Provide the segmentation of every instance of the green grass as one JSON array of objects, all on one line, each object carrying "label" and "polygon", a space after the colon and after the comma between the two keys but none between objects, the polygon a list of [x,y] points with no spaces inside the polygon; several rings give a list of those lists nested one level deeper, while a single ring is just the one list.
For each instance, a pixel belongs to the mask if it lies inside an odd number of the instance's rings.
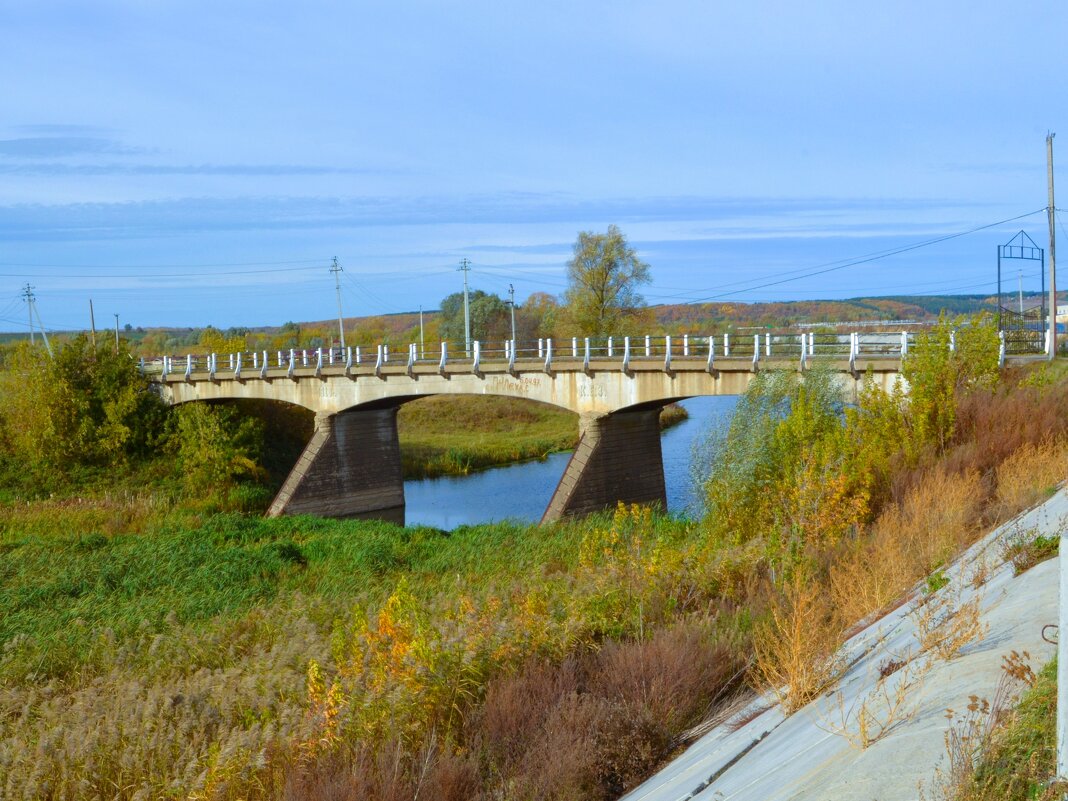
[{"label": "green grass", "polygon": [[1046,786],[1055,769],[1056,721],[1056,662],[1055,658],[1041,670],[1033,687],[1029,689],[1005,723],[993,731],[986,749],[981,755],[970,785],[958,789],[958,798],[962,801],[1024,801],[1062,797],[1053,789]]},{"label": "green grass", "polygon": [[43,536],[40,521],[30,526],[6,520],[0,534],[0,641],[0,685],[61,676],[108,661],[109,643],[243,614],[252,607],[317,599],[341,609],[358,603],[376,603],[389,594],[403,575],[416,596],[431,597],[455,585],[474,595],[497,588],[505,589],[524,576],[536,576],[574,566],[582,531],[601,518],[540,528],[507,524],[462,527],[450,533],[428,528],[403,528],[377,521],[344,521],[309,518],[266,519],[229,514],[208,516],[182,515],[173,523],[152,516],[113,535],[90,523],[106,518],[107,511],[48,506],[45,516],[54,533]]}]

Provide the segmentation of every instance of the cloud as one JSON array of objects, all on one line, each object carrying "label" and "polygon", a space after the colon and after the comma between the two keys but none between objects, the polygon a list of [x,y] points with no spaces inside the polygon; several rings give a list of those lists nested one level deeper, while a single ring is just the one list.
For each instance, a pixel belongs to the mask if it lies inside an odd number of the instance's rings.
[{"label": "cloud", "polygon": [[[171,200],[108,203],[22,204],[0,206],[0,234],[9,241],[100,241],[149,236],[176,236],[228,232],[341,230],[406,226],[467,225],[520,227],[563,224],[575,228],[601,228],[614,221],[621,225],[633,241],[758,239],[832,236],[843,237],[887,236],[957,230],[968,227],[962,220],[981,220],[999,212],[976,204],[940,204],[925,200],[842,199],[790,200],[671,197],[604,199],[580,199],[556,193],[522,193],[463,196],[425,196],[180,198]],[[515,251],[517,245],[540,248],[548,254],[569,248],[559,241],[559,232],[524,242],[513,229],[503,249]],[[898,212],[886,220],[889,211]]]},{"label": "cloud", "polygon": [[61,158],[80,155],[123,154],[136,154],[144,151],[129,148],[124,146],[116,140],[95,136],[71,135],[61,136],[33,136],[0,140],[0,156],[16,158]]},{"label": "cloud", "polygon": [[43,162],[0,164],[0,175],[86,176],[132,175],[189,176],[260,176],[358,174],[382,173],[386,170],[347,167],[283,164],[272,165],[254,164],[209,164],[187,165],[145,164],[78,164]]}]

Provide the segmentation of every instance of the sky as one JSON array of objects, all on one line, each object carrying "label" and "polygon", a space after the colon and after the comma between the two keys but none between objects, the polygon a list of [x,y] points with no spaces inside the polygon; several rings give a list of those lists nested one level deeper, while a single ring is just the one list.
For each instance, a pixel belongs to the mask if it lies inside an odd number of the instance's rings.
[{"label": "sky", "polygon": [[[432,309],[462,285],[461,258],[471,261],[470,286],[505,296],[511,283],[520,303],[533,291],[561,294],[576,234],[618,225],[652,271],[647,302],[791,300],[897,294],[990,293],[996,290],[997,247],[1022,229],[1047,247],[1045,136],[1060,129],[1068,160],[1068,3],[1058,2],[766,2],[383,2],[140,0],[1,0],[0,28],[0,330],[27,329],[23,285],[33,286],[41,319],[52,330],[86,328],[91,297],[99,321],[144,326],[252,326],[331,318],[337,311],[332,259],[338,259],[345,316]],[[1008,262],[1006,289],[1039,289],[1037,264]]]}]

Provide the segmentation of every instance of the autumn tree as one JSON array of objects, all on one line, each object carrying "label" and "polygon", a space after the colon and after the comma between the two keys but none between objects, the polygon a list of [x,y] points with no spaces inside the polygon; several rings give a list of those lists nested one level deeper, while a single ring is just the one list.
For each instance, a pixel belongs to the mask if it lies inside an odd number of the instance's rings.
[{"label": "autumn tree", "polygon": [[610,225],[606,234],[581,231],[574,246],[574,256],[568,263],[568,288],[564,294],[569,320],[579,333],[592,336],[603,336],[621,333],[624,324],[634,318],[644,305],[644,301],[638,289],[651,281],[649,265],[639,259],[636,251],[628,245],[626,238],[616,225]]}]

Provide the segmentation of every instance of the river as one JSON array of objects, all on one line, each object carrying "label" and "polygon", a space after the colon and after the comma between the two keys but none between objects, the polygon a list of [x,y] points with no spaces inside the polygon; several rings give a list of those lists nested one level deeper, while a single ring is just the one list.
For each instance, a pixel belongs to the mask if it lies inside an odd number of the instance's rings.
[{"label": "river", "polygon": [[[506,520],[538,522],[545,510],[569,460],[570,452],[551,454],[547,459],[494,468],[465,476],[413,480],[405,481],[405,521],[407,525],[426,525],[448,530],[464,525]],[[729,417],[737,402],[736,396],[694,398],[682,402],[690,418],[666,431],[662,438],[662,447],[669,512],[684,513],[694,506],[694,488],[691,476],[691,457],[693,445],[715,421]]]}]

